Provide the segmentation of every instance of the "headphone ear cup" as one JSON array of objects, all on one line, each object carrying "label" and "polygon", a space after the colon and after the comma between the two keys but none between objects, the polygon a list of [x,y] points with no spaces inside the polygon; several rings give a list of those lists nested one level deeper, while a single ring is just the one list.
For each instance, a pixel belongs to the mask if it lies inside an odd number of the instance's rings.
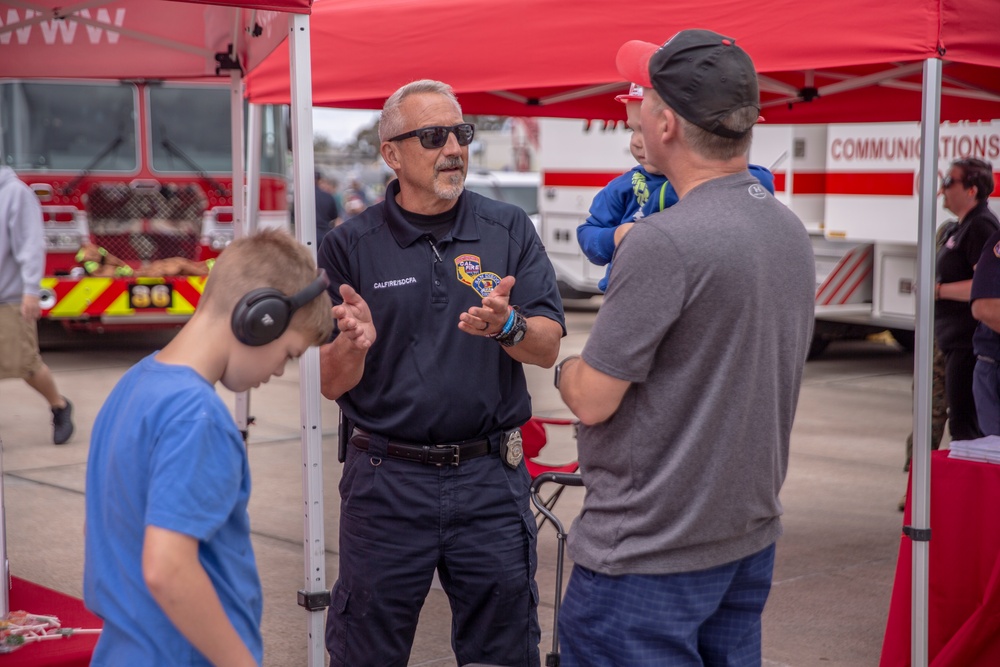
[{"label": "headphone ear cup", "polygon": [[240,299],[234,308],[231,320],[232,331],[239,341],[250,346],[261,346],[272,342],[283,334],[291,320],[292,310],[288,298],[277,289],[269,288],[260,288],[250,292]]}]

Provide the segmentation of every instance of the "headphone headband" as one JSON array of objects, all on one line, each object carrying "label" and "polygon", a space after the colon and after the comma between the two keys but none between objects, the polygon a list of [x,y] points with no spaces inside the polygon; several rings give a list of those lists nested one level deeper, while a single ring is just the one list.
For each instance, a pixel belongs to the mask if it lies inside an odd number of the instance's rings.
[{"label": "headphone headband", "polygon": [[233,310],[231,324],[234,335],[243,343],[250,346],[263,346],[277,339],[286,331],[295,312],[322,294],[329,287],[330,282],[324,270],[319,269],[317,278],[303,289],[291,296],[287,296],[275,288],[262,288],[253,290],[242,297]]},{"label": "headphone headband", "polygon": [[302,290],[288,298],[293,313],[323,293],[331,285],[324,268],[319,268],[317,278]]}]

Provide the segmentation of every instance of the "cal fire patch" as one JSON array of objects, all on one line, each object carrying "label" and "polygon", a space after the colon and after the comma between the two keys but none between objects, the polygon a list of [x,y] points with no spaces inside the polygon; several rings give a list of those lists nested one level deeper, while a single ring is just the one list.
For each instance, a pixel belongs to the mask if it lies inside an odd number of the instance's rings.
[{"label": "cal fire patch", "polygon": [[459,255],[455,260],[458,280],[463,283],[471,287],[476,276],[481,273],[481,261],[478,256],[469,254]]},{"label": "cal fire patch", "polygon": [[501,280],[500,276],[492,272],[483,272],[481,260],[478,256],[470,254],[462,254],[455,259],[457,277],[460,282],[473,288],[483,298],[489,295]]}]

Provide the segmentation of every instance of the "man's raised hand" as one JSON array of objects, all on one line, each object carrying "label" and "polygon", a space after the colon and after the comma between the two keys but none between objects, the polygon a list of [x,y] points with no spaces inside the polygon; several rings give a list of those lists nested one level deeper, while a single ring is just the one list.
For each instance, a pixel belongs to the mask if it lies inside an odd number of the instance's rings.
[{"label": "man's raised hand", "polygon": [[349,285],[343,284],[339,289],[343,302],[332,309],[333,316],[336,320],[337,326],[341,336],[346,336],[353,346],[360,350],[366,350],[372,346],[376,339],[376,333],[368,305],[360,295]]}]

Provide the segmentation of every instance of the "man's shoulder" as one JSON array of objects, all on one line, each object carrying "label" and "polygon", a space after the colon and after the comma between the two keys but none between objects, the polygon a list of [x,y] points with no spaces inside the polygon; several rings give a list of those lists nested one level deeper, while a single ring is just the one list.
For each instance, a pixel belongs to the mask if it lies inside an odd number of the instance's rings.
[{"label": "man's shoulder", "polygon": [[361,238],[386,229],[386,223],[384,213],[384,203],[380,202],[370,206],[360,213],[346,220],[327,235],[335,239],[346,241],[350,244],[354,243]]},{"label": "man's shoulder", "polygon": [[986,261],[995,266],[1000,264],[1000,229],[992,233],[985,243],[983,248],[981,261]]}]

